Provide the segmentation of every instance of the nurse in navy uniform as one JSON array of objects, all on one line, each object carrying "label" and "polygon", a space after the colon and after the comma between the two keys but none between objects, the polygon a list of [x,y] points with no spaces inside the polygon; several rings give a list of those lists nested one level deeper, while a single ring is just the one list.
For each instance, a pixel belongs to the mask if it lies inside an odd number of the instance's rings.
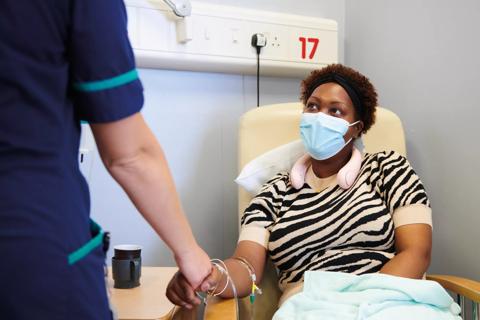
[{"label": "nurse in navy uniform", "polygon": [[198,286],[212,269],[208,256],[196,243],[182,209],[162,150],[140,114],[143,103],[143,89],[136,70],[132,50],[127,36],[125,7],[122,0],[1,0],[0,8],[0,319],[111,319],[103,274],[105,237],[101,227],[91,220],[88,186],[79,169],[78,160],[80,121],[86,121],[90,124],[102,159],[110,174],[123,188],[139,211],[171,249],[178,265],[193,287]]}]

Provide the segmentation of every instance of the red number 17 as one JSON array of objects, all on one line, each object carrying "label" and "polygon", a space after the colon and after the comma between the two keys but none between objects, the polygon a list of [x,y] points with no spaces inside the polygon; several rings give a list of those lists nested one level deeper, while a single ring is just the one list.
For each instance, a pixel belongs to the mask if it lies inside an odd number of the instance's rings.
[{"label": "red number 17", "polygon": [[319,40],[319,38],[311,38],[299,37],[299,39],[302,45],[302,59],[306,59],[306,42],[313,43],[313,46],[311,50],[309,55],[309,59],[312,59],[314,56],[316,52],[318,46]]}]

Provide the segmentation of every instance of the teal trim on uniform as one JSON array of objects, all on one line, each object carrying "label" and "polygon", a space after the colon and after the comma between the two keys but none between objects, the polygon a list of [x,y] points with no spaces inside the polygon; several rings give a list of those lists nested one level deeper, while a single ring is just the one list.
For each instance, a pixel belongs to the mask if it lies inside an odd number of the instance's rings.
[{"label": "teal trim on uniform", "polygon": [[127,84],[134,81],[138,78],[138,73],[136,69],[127,72],[123,74],[107,79],[96,81],[76,83],[74,84],[74,88],[79,91],[90,92],[99,91],[113,88]]},{"label": "teal trim on uniform", "polygon": [[90,230],[95,236],[81,247],[75,251],[68,255],[68,265],[72,265],[82,259],[86,256],[92,251],[99,246],[103,244],[103,237],[104,233],[100,226],[94,221],[90,219]]},{"label": "teal trim on uniform", "polygon": [[88,124],[88,122],[83,120],[82,120],[81,119],[80,124]]}]

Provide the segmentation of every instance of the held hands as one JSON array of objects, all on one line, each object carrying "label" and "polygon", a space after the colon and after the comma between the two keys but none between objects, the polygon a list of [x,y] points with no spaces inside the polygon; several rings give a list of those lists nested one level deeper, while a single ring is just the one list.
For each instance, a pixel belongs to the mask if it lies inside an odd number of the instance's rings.
[{"label": "held hands", "polygon": [[197,245],[192,248],[177,255],[175,255],[175,259],[181,273],[184,278],[191,287],[196,288],[201,285],[206,278],[210,275],[212,271],[212,267],[210,259],[206,253]]},{"label": "held hands", "polygon": [[[220,281],[221,281],[222,275],[217,268],[211,268],[211,272],[203,281],[199,286],[195,288],[190,285],[183,273],[177,272],[170,281],[167,287],[166,295],[169,300],[176,305],[191,309],[195,306],[200,304],[201,302],[195,291],[199,291],[203,292],[214,291]],[[210,268],[211,266],[210,262],[209,260]]]}]

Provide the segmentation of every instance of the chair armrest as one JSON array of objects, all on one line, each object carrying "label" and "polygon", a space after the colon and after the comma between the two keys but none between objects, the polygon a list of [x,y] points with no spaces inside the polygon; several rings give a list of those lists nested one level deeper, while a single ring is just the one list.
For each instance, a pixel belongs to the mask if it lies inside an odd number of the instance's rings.
[{"label": "chair armrest", "polygon": [[463,296],[469,299],[478,303],[480,302],[480,282],[469,279],[448,275],[426,275],[427,280],[432,280],[437,282],[441,285],[446,289]]},{"label": "chair armrest", "polygon": [[[265,268],[262,281],[259,285],[263,292],[263,294],[257,296],[255,300],[255,305],[253,319],[272,319],[273,315],[277,309],[279,297],[280,297],[281,293],[278,287],[278,283],[276,273],[271,262],[268,260],[267,266]],[[248,296],[235,301],[234,299],[211,298],[205,310],[205,320],[218,320],[231,319],[248,320],[252,318],[251,313],[252,307]],[[239,312],[238,317],[235,312]]]},{"label": "chair armrest", "polygon": [[209,299],[208,303],[205,309],[204,320],[216,320],[233,319],[237,319],[237,314],[238,310],[237,303],[235,299],[224,299],[215,297],[210,299]]},{"label": "chair armrest", "polygon": [[206,320],[216,320],[233,319],[237,319],[237,305],[235,299],[224,299],[216,297],[210,297],[207,304],[203,309],[203,305],[201,305],[192,309],[188,309],[176,306],[166,315],[157,320],[196,320],[199,316]]}]

